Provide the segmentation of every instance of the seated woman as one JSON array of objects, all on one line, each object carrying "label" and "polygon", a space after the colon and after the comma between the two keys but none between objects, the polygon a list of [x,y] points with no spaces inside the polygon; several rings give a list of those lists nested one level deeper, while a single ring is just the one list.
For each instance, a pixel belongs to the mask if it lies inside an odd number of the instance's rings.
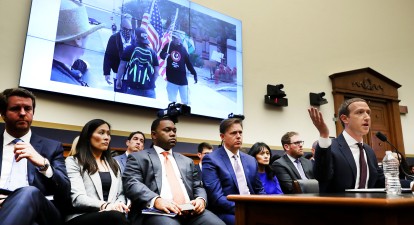
[{"label": "seated woman", "polygon": [[283,194],[279,183],[277,178],[272,170],[269,165],[269,161],[272,156],[271,150],[270,149],[268,145],[262,142],[256,142],[250,149],[248,153],[250,155],[256,158],[256,159],[258,163],[258,168],[259,176],[261,180],[264,187],[266,193],[269,194]]},{"label": "seated woman", "polygon": [[109,147],[111,139],[110,132],[110,126],[106,121],[99,119],[94,119],[85,124],[81,132],[76,148],[76,152],[74,156],[70,156],[65,159],[67,171],[71,184],[71,197],[73,209],[73,213],[66,217],[66,224],[75,225],[79,224],[120,225],[128,224],[125,214],[129,210],[126,204],[126,199],[123,193],[122,183],[120,171],[118,163],[111,157],[111,152]]}]

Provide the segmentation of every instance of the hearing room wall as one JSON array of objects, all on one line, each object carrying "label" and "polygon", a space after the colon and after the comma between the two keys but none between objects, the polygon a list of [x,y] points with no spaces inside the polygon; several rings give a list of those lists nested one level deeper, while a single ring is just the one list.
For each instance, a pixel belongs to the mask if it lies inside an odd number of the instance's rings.
[{"label": "hearing room wall", "polygon": [[[309,148],[318,135],[306,112],[309,105],[309,92],[325,92],[329,103],[320,107],[326,118],[331,132],[335,130],[333,119],[334,113],[331,82],[328,76],[334,73],[369,67],[402,85],[399,91],[400,105],[408,106],[408,114],[401,114],[405,152],[414,155],[414,115],[414,75],[414,0],[363,0],[332,1],[328,0],[263,0],[259,1],[243,0],[212,1],[208,0],[195,0],[194,2],[242,21],[244,101],[244,142],[247,147],[257,141],[263,141],[275,148],[280,148],[280,138],[285,132],[293,130],[300,132],[305,142],[305,148]],[[38,98],[38,104],[34,118],[37,126],[74,130],[80,129],[88,120],[99,117],[110,122],[114,131],[123,134],[139,129],[148,134],[150,125],[156,114],[156,110],[110,103],[54,94],[35,92]],[[0,4],[0,46],[1,89],[18,86],[31,0],[2,0]],[[181,141],[196,143],[206,140],[216,144],[220,141],[218,127],[220,120],[197,117],[182,117],[177,125]],[[283,83],[290,106],[282,108],[265,105],[263,97],[266,93],[266,85]]]}]

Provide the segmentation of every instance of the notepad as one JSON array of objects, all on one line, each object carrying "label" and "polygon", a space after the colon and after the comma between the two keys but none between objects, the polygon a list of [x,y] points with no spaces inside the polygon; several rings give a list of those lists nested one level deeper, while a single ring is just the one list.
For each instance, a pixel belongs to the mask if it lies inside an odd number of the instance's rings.
[{"label": "notepad", "polygon": [[174,217],[178,214],[174,213],[167,213],[163,211],[156,209],[152,208],[142,209],[142,214],[153,215],[158,215],[172,217]]}]

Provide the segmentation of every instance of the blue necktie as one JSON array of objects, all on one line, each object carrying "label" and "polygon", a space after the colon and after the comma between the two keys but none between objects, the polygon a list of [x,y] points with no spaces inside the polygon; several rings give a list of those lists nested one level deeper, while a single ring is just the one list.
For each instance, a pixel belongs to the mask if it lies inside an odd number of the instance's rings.
[{"label": "blue necktie", "polygon": [[303,168],[299,159],[296,159],[295,162],[297,164],[297,168],[300,175],[303,180],[308,180],[308,179],[305,174]]}]

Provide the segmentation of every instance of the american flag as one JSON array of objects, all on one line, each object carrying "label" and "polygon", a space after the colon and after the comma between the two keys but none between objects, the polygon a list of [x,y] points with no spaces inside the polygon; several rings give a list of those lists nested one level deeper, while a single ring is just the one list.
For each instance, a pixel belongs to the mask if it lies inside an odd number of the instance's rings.
[{"label": "american flag", "polygon": [[141,25],[141,27],[147,30],[148,35],[148,39],[150,43],[150,47],[155,50],[153,51],[159,52],[161,47],[161,38],[163,33],[162,30],[162,26],[160,14],[158,8],[157,2],[158,1],[154,0],[149,9],[146,13],[144,13]]},{"label": "american flag", "polygon": [[175,17],[173,21],[170,25],[168,29],[163,34],[161,19],[157,3],[157,0],[154,0],[151,5],[149,9],[143,16],[141,27],[147,30],[148,35],[148,39],[150,43],[150,47],[154,49],[157,54],[160,66],[159,72],[160,76],[162,76],[165,80],[166,70],[166,60],[160,59],[160,53],[164,46],[169,43],[172,39],[172,32],[175,28],[175,22],[177,18],[178,13],[178,9],[177,9]]}]

